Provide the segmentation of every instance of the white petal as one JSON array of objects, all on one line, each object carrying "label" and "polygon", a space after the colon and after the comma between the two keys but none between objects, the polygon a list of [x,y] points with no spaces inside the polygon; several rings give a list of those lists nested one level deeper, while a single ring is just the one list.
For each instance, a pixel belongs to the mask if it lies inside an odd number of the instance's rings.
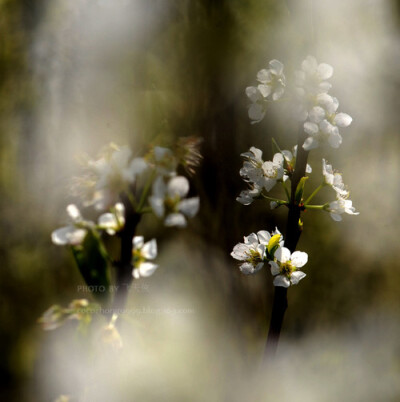
[{"label": "white petal", "polygon": [[176,176],[171,179],[168,183],[167,188],[168,194],[171,196],[178,196],[181,198],[185,197],[189,191],[189,182],[187,178],[183,176]]},{"label": "white petal", "polygon": [[325,117],[325,111],[322,107],[318,106],[316,106],[312,108],[309,113],[309,117],[310,121],[314,123],[318,123],[322,121]]},{"label": "white petal", "polygon": [[278,153],[274,154],[273,159],[273,163],[275,164],[279,164],[277,165],[283,166],[284,159],[284,155],[283,157],[282,153]]},{"label": "white petal", "polygon": [[188,217],[194,217],[197,213],[199,209],[200,204],[199,197],[195,197],[187,199],[186,199],[180,202],[178,206],[179,211],[186,215]]},{"label": "white petal", "polygon": [[331,218],[335,221],[342,221],[342,219],[341,215],[337,214],[338,213],[331,212],[330,214]]},{"label": "white petal", "polygon": [[279,262],[284,263],[290,260],[291,254],[289,249],[285,247],[279,247],[274,254],[276,258]]},{"label": "white petal", "polygon": [[144,244],[142,248],[141,252],[144,258],[148,259],[152,259],[156,258],[157,254],[157,244],[156,239],[152,239]]},{"label": "white petal", "polygon": [[271,238],[271,236],[269,232],[264,230],[260,230],[262,231],[257,232],[257,235],[259,243],[264,245],[268,244],[268,243]]},{"label": "white petal", "polygon": [[324,81],[322,82],[318,85],[318,87],[319,91],[323,92],[327,92],[332,88],[332,84],[328,83],[330,82]]},{"label": "white petal", "polygon": [[280,99],[283,95],[285,90],[283,86],[279,87],[274,91],[274,92],[272,96],[272,99],[275,101]]},{"label": "white petal", "polygon": [[345,113],[339,113],[335,116],[334,121],[338,127],[346,127],[350,125],[352,121],[352,117]]},{"label": "white petal", "polygon": [[144,172],[148,167],[148,165],[146,161],[142,158],[134,158],[130,164],[128,169],[125,170],[123,174],[124,178],[128,181],[133,182],[137,176]]},{"label": "white petal", "polygon": [[295,251],[291,256],[291,260],[292,264],[293,265],[297,268],[303,267],[307,262],[308,260],[308,254],[304,252],[299,251]]},{"label": "white petal", "polygon": [[158,198],[162,198],[162,200],[165,196],[166,190],[166,186],[164,180],[162,176],[158,176],[153,183],[152,188],[152,195]]},{"label": "white petal", "polygon": [[241,272],[247,275],[252,274],[255,272],[254,267],[251,263],[246,262],[242,264],[241,263],[240,268],[239,266]]},{"label": "white petal", "polygon": [[173,156],[173,154],[171,150],[167,148],[156,146],[154,148],[154,155],[155,159],[157,162],[161,161],[165,158],[172,158]]},{"label": "white petal", "polygon": [[288,278],[282,275],[277,275],[279,276],[276,276],[273,282],[274,286],[280,287],[284,287],[287,288],[290,286],[290,282]]},{"label": "white petal", "polygon": [[292,285],[294,285],[299,284],[297,283],[307,275],[304,272],[300,271],[296,271],[291,274],[290,282],[291,280]]},{"label": "white petal", "polygon": [[310,135],[310,136],[314,136],[319,133],[319,128],[317,124],[312,122],[305,122],[304,125],[304,132]]},{"label": "white petal", "polygon": [[255,147],[251,147],[250,150],[254,155],[255,160],[259,162],[263,161],[262,160],[262,151],[259,149]]},{"label": "white petal", "polygon": [[302,62],[301,66],[302,70],[309,74],[313,74],[316,72],[318,65],[316,59],[312,56],[307,56],[305,60]]},{"label": "white petal", "polygon": [[138,272],[140,272],[138,268],[134,268],[132,272],[132,274],[135,279],[139,279],[140,277],[140,273]]},{"label": "white petal", "polygon": [[312,137],[308,137],[305,141],[303,145],[303,149],[307,151],[309,151],[318,147],[319,146],[319,142],[316,138]]},{"label": "white petal", "polygon": [[256,234],[254,233],[249,234],[251,235],[245,236],[244,237],[244,243],[247,244],[255,246],[258,245],[258,238]]},{"label": "white petal", "polygon": [[306,171],[305,169],[306,173],[312,173],[312,168],[308,163],[306,166]]},{"label": "white petal", "polygon": [[68,214],[71,219],[75,222],[77,222],[82,221],[82,217],[80,212],[76,205],[74,204],[69,204],[66,208]]},{"label": "white petal", "polygon": [[248,259],[249,255],[248,253],[249,253],[250,248],[248,245],[241,243],[239,243],[235,245],[232,252],[231,251],[231,256],[235,259],[241,261],[245,261]]},{"label": "white petal", "polygon": [[156,216],[161,217],[164,215],[165,211],[164,202],[164,200],[165,199],[154,196],[150,196],[149,199],[150,206],[152,207],[153,211]]},{"label": "white petal", "polygon": [[270,71],[266,69],[261,69],[257,74],[257,80],[262,83],[266,83],[271,81],[271,73]]},{"label": "white petal", "polygon": [[275,179],[265,178],[264,183],[264,187],[268,193],[275,185],[276,183],[276,181]]},{"label": "white petal", "polygon": [[329,144],[334,148],[338,148],[341,144],[342,142],[342,138],[338,130],[333,130],[328,139]]},{"label": "white petal", "polygon": [[263,97],[266,98],[271,94],[272,89],[270,85],[260,84],[259,84],[257,88]]},{"label": "white petal", "polygon": [[333,73],[333,67],[328,64],[324,63],[319,64],[319,65],[317,69],[317,73],[320,79],[322,80],[326,80],[332,77]]},{"label": "white petal", "polygon": [[101,229],[105,229],[111,235],[115,234],[115,232],[118,228],[118,222],[114,214],[110,213],[105,213],[100,216],[98,220],[98,225],[99,225]]},{"label": "white petal", "polygon": [[262,97],[258,89],[258,88],[251,86],[252,87],[247,87],[245,91],[249,99],[253,102],[255,102],[261,99],[262,99]]},{"label": "white petal", "polygon": [[183,214],[179,213],[170,213],[166,218],[164,222],[165,226],[169,226],[184,227],[186,226],[186,220]]},{"label": "white petal", "polygon": [[281,62],[275,59],[274,59],[269,62],[269,64],[270,68],[273,73],[277,75],[282,75],[284,66]]},{"label": "white petal", "polygon": [[142,236],[134,236],[132,240],[133,247],[135,250],[140,249],[143,247],[144,243],[144,237]]},{"label": "white petal", "polygon": [[57,245],[78,245],[82,243],[86,235],[87,231],[88,230],[75,228],[74,226],[68,226],[56,230],[52,232],[51,238],[53,243]]},{"label": "white petal", "polygon": [[277,208],[278,207],[278,203],[275,201],[271,201],[270,204],[270,209],[272,210]]},{"label": "white petal", "polygon": [[280,268],[278,264],[274,261],[269,261],[269,264],[271,268],[271,274],[274,276],[279,274],[280,272]]},{"label": "white petal", "polygon": [[147,277],[152,275],[158,267],[158,265],[150,262],[142,262],[138,268],[141,277]]},{"label": "white petal", "polygon": [[262,120],[264,116],[265,112],[264,113],[262,106],[256,103],[254,103],[249,107],[248,112],[249,118],[255,122],[258,122]]}]

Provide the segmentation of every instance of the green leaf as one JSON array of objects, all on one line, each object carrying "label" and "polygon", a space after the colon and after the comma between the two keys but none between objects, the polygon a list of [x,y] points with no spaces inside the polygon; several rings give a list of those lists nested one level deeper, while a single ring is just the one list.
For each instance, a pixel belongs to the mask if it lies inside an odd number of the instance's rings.
[{"label": "green leaf", "polygon": [[301,178],[297,186],[295,194],[295,200],[297,204],[300,204],[302,200],[304,191],[305,183],[308,178],[308,177],[305,176]]},{"label": "green leaf", "polygon": [[96,298],[104,302],[109,296],[110,282],[110,272],[108,264],[108,256],[103,244],[97,233],[92,230],[89,230],[81,246],[72,246],[72,253],[79,269],[86,283]]}]

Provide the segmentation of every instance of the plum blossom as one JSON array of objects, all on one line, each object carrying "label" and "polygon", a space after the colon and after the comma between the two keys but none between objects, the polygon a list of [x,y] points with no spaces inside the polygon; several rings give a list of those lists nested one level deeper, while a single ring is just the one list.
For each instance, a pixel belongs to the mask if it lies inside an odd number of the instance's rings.
[{"label": "plum blossom", "polygon": [[296,91],[298,95],[305,98],[328,92],[332,85],[327,80],[333,76],[333,67],[325,63],[318,64],[314,56],[307,56],[301,65],[301,70],[296,70],[295,75]]},{"label": "plum blossom", "polygon": [[148,261],[149,260],[154,260],[157,255],[157,243],[155,239],[153,239],[145,243],[144,242],[144,236],[135,236],[132,241],[133,246],[132,253],[132,259],[133,269],[132,273],[133,277],[137,279],[141,277],[147,277],[152,275],[158,267],[158,265]]},{"label": "plum blossom", "polygon": [[269,257],[268,249],[272,250],[277,245],[283,245],[283,238],[278,229],[270,233],[264,230],[257,232],[257,234],[253,233],[247,236],[244,236],[244,242],[235,245],[231,254],[233,258],[242,262],[239,268],[245,274],[253,274],[261,269],[264,265],[265,260]]},{"label": "plum blossom", "polygon": [[185,227],[187,223],[186,218],[195,216],[199,209],[199,197],[194,197],[185,199],[189,191],[189,181],[183,176],[176,176],[170,179],[166,185],[163,177],[159,176],[153,183],[152,196],[148,199],[155,215],[161,218],[164,217],[164,225],[169,226]]},{"label": "plum blossom", "polygon": [[282,180],[284,176],[284,167],[283,169],[284,158],[282,154],[278,153],[274,155],[273,160],[264,162],[262,158],[262,151],[255,147],[251,147],[250,151],[240,154],[245,160],[242,167],[239,172],[244,181],[248,182],[251,186],[252,190],[246,193],[242,193],[238,198],[242,200],[248,200],[249,198],[258,196],[263,188],[268,192],[273,188],[277,181]]},{"label": "plum blossom", "polygon": [[345,199],[341,197],[337,194],[337,199],[334,201],[329,203],[328,207],[326,208],[329,213],[330,211],[330,214],[331,218],[335,221],[342,221],[342,213],[346,213],[350,215],[359,215],[359,212],[356,212],[355,208],[352,205],[352,201],[348,199]]},{"label": "plum blossom", "polygon": [[139,157],[131,159],[132,153],[130,149],[126,146],[119,147],[114,144],[110,144],[107,148],[105,148],[98,159],[88,159],[85,164],[86,166],[86,173],[81,177],[75,179],[79,192],[83,192],[86,199],[85,205],[94,205],[95,209],[99,210],[103,210],[118,202],[121,192],[126,191],[130,185],[134,184],[139,176],[147,169],[148,165],[144,159]]},{"label": "plum blossom", "polygon": [[98,219],[98,228],[105,230],[109,235],[113,235],[123,229],[125,222],[125,209],[123,203],[117,203],[112,210],[112,212],[108,212],[101,215]]},{"label": "plum blossom", "polygon": [[332,187],[341,198],[347,198],[350,192],[346,189],[342,179],[342,175],[338,172],[334,172],[332,165],[329,165],[325,159],[322,159],[322,171],[324,178],[324,183]]},{"label": "plum blossom", "polygon": [[69,204],[66,208],[67,213],[69,217],[70,223],[69,225],[58,229],[52,232],[51,236],[52,242],[56,245],[68,245],[75,246],[80,245],[83,241],[87,233],[87,229],[93,227],[94,223],[90,221],[83,220],[82,216],[79,210],[75,204]]},{"label": "plum blossom", "polygon": [[304,124],[304,132],[309,135],[302,147],[306,150],[310,150],[318,147],[320,143],[326,141],[334,148],[338,148],[342,142],[342,138],[339,132],[339,127],[348,127],[352,121],[352,117],[345,113],[336,113],[339,105],[338,99],[333,97],[323,92],[316,97],[317,105],[311,108],[308,114],[308,120]]},{"label": "plum blossom", "polygon": [[299,284],[297,283],[307,275],[303,272],[298,269],[302,267],[307,263],[308,259],[307,253],[299,251],[296,251],[291,254],[290,250],[285,247],[280,247],[275,253],[275,257],[276,261],[270,261],[269,264],[271,268],[271,274],[275,277],[273,283],[275,286],[288,287],[291,285]]},{"label": "plum blossom", "polygon": [[246,94],[252,103],[249,107],[248,113],[249,117],[252,121],[252,124],[256,123],[262,120],[265,114],[265,101],[271,99],[275,101],[281,98],[284,92],[285,84],[285,76],[283,72],[284,66],[280,61],[274,59],[269,62],[269,68],[260,70],[257,74],[257,79],[260,83],[257,87],[251,86],[246,88]]}]

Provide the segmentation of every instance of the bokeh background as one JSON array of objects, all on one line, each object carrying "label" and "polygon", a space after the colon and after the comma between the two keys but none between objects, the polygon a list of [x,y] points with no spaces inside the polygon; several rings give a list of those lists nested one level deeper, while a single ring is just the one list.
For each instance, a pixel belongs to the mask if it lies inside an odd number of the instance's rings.
[{"label": "bokeh background", "polygon": [[[53,401],[62,393],[76,401],[183,400],[213,400],[396,401],[400,398],[400,272],[399,254],[400,82],[400,2],[392,0],[317,1],[245,0],[50,0],[0,0],[0,205],[2,216],[0,231],[1,400],[8,401]],[[180,137],[194,135],[202,137],[203,164],[192,181],[193,191],[201,196],[201,211],[186,230],[166,229],[154,218],[145,219],[138,230],[158,240],[160,269],[131,292],[128,307],[138,310],[127,317],[123,327],[124,351],[104,355],[104,349],[92,351],[94,341],[75,333],[74,323],[51,333],[41,331],[36,319],[53,303],[67,304],[71,299],[91,296],[78,290],[82,280],[67,250],[51,245],[50,232],[65,223],[65,206],[74,199],[69,188],[70,178],[79,172],[75,157],[84,151],[94,156],[105,143],[129,144],[139,155],[151,144],[167,144]],[[289,304],[277,359],[272,369],[260,369],[273,292],[270,274],[266,268],[250,278],[241,274],[229,254],[233,246],[252,231],[285,227],[286,209],[272,211],[261,201],[245,208],[234,200],[244,185],[238,173],[242,163],[240,154],[253,145],[263,150],[266,161],[272,157],[271,137],[276,138],[283,150],[294,146],[296,129],[285,104],[272,105],[262,123],[250,126],[244,87],[255,84],[256,73],[274,58],[283,62],[288,76],[309,53],[335,67],[331,92],[340,100],[340,110],[353,116],[353,124],[343,131],[343,144],[339,150],[324,148],[311,152],[310,163],[315,171],[307,184],[309,190],[320,183],[321,157],[326,157],[343,175],[359,217],[346,216],[341,223],[333,222],[327,213],[310,211],[304,214],[304,230],[298,248],[308,253],[307,278],[289,291]],[[332,200],[334,194],[326,189],[317,196],[321,202]]]}]

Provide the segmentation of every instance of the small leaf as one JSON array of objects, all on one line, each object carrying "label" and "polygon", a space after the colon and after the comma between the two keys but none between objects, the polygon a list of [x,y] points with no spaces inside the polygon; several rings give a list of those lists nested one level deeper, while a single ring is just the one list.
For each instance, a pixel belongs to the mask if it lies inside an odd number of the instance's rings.
[{"label": "small leaf", "polygon": [[81,246],[71,246],[74,258],[83,277],[86,283],[90,288],[96,298],[103,301],[108,298],[109,294],[110,276],[107,253],[98,235],[94,231],[89,230]]},{"label": "small leaf", "polygon": [[295,200],[298,205],[301,203],[303,196],[304,189],[305,185],[305,183],[308,178],[309,177],[305,176],[301,178],[297,186],[295,194]]},{"label": "small leaf", "polygon": [[280,246],[279,242],[281,238],[281,234],[277,234],[273,236],[270,238],[267,248],[268,257],[272,260],[274,259],[274,254],[279,247]]}]

